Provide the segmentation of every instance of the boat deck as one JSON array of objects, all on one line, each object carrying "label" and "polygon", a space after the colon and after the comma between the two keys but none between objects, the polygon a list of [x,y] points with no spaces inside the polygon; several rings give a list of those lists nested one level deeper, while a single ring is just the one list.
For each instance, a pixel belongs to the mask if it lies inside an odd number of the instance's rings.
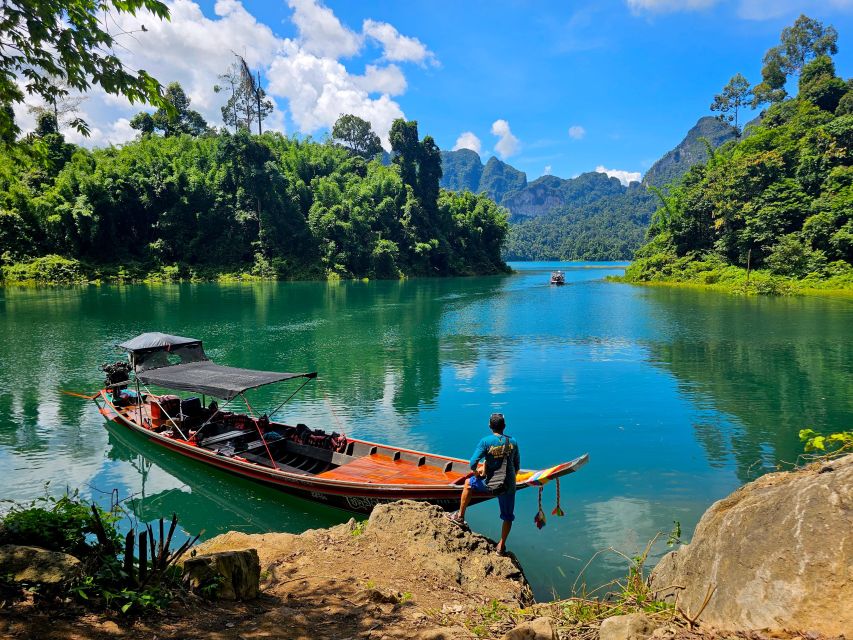
[{"label": "boat deck", "polygon": [[[453,469],[449,463],[443,467],[427,464],[425,457],[408,456],[412,459],[407,459],[398,452],[394,455],[385,455],[381,453],[373,453],[349,460],[327,471],[307,474],[319,478],[358,483],[395,485],[448,485],[459,482],[466,474]],[[141,408],[137,405],[117,409],[123,416],[135,422],[145,425],[152,423],[149,405],[145,404]],[[243,435],[245,431],[230,431],[201,440],[201,446],[213,449],[215,444],[229,439],[235,435]],[[242,457],[256,463],[269,466],[269,461],[265,454],[255,455],[241,451]],[[304,470],[277,463],[278,468],[287,471],[306,474]],[[170,419],[154,420],[157,426],[169,427]]]},{"label": "boat deck", "polygon": [[414,462],[380,454],[370,454],[331,470],[318,474],[317,477],[335,480],[376,484],[393,484],[406,485],[429,484],[451,484],[462,478],[463,474],[452,471],[445,471],[438,467],[424,464],[420,465]]}]

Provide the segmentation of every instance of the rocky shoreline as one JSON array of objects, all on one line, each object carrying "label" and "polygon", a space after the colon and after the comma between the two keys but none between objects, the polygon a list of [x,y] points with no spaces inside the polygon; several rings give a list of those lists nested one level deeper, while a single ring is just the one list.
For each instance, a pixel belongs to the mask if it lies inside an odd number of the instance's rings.
[{"label": "rocky shoreline", "polygon": [[664,558],[643,586],[653,598],[570,599],[536,605],[522,569],[513,556],[497,555],[494,541],[451,524],[437,507],[408,501],[377,507],[368,520],[295,534],[223,534],[198,546],[193,563],[204,565],[209,554],[249,552],[260,589],[258,597],[242,601],[189,599],[154,615],[135,618],[88,613],[70,606],[58,612],[27,604],[0,610],[0,637],[74,640],[119,638],[247,640],[261,638],[336,640],[361,638],[438,640],[490,638],[509,640],[643,640],[741,638],[745,640],[853,638],[853,455],[800,470],[766,475],[713,505],[702,518],[691,543]]}]

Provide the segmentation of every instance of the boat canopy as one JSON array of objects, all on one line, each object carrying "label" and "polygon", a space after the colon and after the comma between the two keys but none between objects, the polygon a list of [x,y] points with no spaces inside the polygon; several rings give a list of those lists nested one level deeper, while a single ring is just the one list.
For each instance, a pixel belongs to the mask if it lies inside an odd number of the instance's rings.
[{"label": "boat canopy", "polygon": [[144,333],[117,346],[122,349],[129,352],[131,364],[137,374],[146,370],[208,360],[203,348],[201,340],[157,332]]},{"label": "boat canopy", "polygon": [[278,382],[299,378],[315,378],[318,373],[282,373],[254,370],[218,365],[208,360],[166,366],[137,373],[136,377],[141,382],[148,385],[154,385],[174,390],[179,390],[205,394],[228,401],[247,390]]},{"label": "boat canopy", "polygon": [[229,401],[244,391],[266,385],[295,378],[315,378],[318,373],[284,373],[254,370],[218,365],[208,359],[203,349],[201,340],[156,332],[144,333],[117,346],[129,352],[137,379],[142,383],[171,389],[200,393]]},{"label": "boat canopy", "polygon": [[123,343],[119,344],[118,347],[132,353],[136,353],[154,350],[170,350],[175,347],[194,345],[202,345],[202,340],[172,335],[159,332],[148,332],[140,335]]}]

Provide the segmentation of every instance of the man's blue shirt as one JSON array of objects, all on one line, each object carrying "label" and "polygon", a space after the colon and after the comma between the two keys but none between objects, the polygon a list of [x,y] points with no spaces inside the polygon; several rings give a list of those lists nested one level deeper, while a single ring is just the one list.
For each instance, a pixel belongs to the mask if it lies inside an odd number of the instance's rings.
[{"label": "man's blue shirt", "polygon": [[517,472],[520,468],[520,455],[518,445],[515,439],[510,436],[491,434],[480,440],[470,461],[470,468],[475,471],[480,460],[485,460],[485,468],[487,478],[491,477],[492,473],[499,467],[503,458],[508,457],[512,467],[513,471]]}]

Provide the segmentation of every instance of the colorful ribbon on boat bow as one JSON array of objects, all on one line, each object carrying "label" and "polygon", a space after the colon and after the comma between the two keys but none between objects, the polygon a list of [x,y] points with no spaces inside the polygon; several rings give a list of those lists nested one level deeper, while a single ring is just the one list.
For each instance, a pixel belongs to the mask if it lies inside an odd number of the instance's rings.
[{"label": "colorful ribbon on boat bow", "polygon": [[531,486],[543,486],[552,479],[551,474],[555,472],[561,465],[558,465],[547,469],[536,471],[530,471],[517,474],[516,479],[517,484],[525,483]]}]

